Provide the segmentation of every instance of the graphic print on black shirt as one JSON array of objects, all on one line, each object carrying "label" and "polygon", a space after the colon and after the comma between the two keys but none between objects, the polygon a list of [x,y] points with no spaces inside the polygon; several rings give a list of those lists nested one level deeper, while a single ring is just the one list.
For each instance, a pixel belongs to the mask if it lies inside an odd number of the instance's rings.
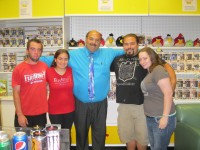
[{"label": "graphic print on black shirt", "polygon": [[140,87],[140,84],[144,77],[146,76],[147,72],[147,71],[143,69],[139,63],[139,61],[137,55],[132,57],[128,57],[125,55],[116,57],[112,65],[115,72],[116,78],[116,99],[117,103],[133,104],[137,104],[139,105],[143,103],[143,94]]},{"label": "graphic print on black shirt", "polygon": [[121,63],[119,67],[119,79],[123,81],[124,82],[128,80],[134,79],[133,78],[135,73],[136,63],[137,62],[125,61]]}]

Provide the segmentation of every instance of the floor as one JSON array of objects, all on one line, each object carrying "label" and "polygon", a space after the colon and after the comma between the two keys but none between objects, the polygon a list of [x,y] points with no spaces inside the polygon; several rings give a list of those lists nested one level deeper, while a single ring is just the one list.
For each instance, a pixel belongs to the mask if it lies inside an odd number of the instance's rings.
[{"label": "floor", "polygon": [[[126,150],[126,147],[106,147],[105,150]],[[174,147],[169,147],[168,150],[174,150]],[[76,150],[74,146],[72,147],[71,148],[70,150]],[[150,150],[149,146],[147,150]],[[92,150],[92,148],[88,149],[91,150]]]}]

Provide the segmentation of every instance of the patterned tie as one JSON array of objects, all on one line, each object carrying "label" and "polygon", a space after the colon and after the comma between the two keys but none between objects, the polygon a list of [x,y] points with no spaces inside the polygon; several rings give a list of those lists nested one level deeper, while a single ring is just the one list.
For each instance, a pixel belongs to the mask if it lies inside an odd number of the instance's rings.
[{"label": "patterned tie", "polygon": [[95,95],[94,88],[94,62],[93,53],[90,53],[89,58],[90,62],[89,63],[89,87],[88,85],[89,99],[92,101],[93,100]]}]

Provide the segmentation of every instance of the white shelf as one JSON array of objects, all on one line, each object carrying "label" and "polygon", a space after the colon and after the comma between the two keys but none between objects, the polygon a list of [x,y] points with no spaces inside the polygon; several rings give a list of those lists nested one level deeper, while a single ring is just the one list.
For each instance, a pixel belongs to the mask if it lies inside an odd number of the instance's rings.
[{"label": "white shelf", "polygon": [[[148,46],[146,47],[150,47],[155,50],[157,49],[161,49],[162,51],[162,49],[167,50],[200,50],[200,47],[158,47]],[[118,46],[114,47],[109,47],[103,46],[105,47],[99,47],[102,48],[108,48],[119,49],[123,49],[123,47],[116,47]],[[82,47],[68,47],[68,49],[77,49]],[[145,47],[146,46],[139,46],[139,49],[141,49]]]},{"label": "white shelf", "polygon": [[12,72],[0,72],[0,74],[12,74]]},{"label": "white shelf", "polygon": [[13,101],[13,96],[0,96],[0,100],[3,101]]}]

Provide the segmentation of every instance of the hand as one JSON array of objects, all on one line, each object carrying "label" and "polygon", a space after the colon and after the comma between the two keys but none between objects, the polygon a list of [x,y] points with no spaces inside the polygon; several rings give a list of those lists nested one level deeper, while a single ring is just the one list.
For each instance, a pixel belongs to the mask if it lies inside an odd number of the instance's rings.
[{"label": "hand", "polygon": [[164,117],[166,116],[162,117],[161,118],[159,122],[159,127],[160,129],[164,129],[167,125],[168,121],[168,117]]},{"label": "hand", "polygon": [[18,122],[21,127],[27,127],[28,123],[28,121],[26,117],[22,114],[21,114],[19,115],[18,116]]}]

